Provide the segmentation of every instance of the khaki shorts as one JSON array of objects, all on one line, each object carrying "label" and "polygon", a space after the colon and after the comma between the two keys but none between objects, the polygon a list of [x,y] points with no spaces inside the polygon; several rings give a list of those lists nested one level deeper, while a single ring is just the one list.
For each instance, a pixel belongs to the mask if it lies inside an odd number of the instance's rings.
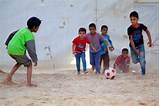
[{"label": "khaki shorts", "polygon": [[30,65],[31,64],[32,64],[31,60],[25,55],[24,56],[10,55],[17,63],[22,64],[26,67]]}]

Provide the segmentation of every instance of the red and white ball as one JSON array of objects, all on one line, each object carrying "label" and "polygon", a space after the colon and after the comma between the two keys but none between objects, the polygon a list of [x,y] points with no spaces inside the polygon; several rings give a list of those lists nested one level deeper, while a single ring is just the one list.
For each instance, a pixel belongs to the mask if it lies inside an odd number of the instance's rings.
[{"label": "red and white ball", "polygon": [[104,74],[106,79],[114,79],[116,75],[116,70],[113,68],[109,67],[109,69],[106,69]]}]

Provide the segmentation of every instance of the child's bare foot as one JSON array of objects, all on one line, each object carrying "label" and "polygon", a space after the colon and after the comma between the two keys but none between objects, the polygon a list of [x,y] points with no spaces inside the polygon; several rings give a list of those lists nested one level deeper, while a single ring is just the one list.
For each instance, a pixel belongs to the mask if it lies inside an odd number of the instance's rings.
[{"label": "child's bare foot", "polygon": [[16,85],[18,83],[16,83],[11,80],[10,81],[4,80],[2,83],[2,84],[7,85]]},{"label": "child's bare foot", "polygon": [[11,82],[12,80],[12,78],[10,74],[7,74],[5,81],[7,82]]},{"label": "child's bare foot", "polygon": [[37,87],[37,85],[35,84],[27,84],[28,87]]},{"label": "child's bare foot", "polygon": [[5,72],[1,70],[0,69],[0,73],[5,74],[7,73]]},{"label": "child's bare foot", "polygon": [[105,71],[104,69],[101,74],[104,75]]}]

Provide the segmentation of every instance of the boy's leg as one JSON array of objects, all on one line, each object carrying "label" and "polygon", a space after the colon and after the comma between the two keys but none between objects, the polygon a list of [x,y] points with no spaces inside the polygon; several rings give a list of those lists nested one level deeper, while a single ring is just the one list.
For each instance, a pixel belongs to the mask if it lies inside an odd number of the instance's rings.
[{"label": "boy's leg", "polygon": [[127,64],[122,64],[120,68],[124,73],[128,73],[129,71],[129,65]]},{"label": "boy's leg", "polygon": [[104,56],[104,60],[102,61],[104,61],[104,65],[103,72],[103,74],[105,70],[108,69],[109,69],[109,55],[107,51]]},{"label": "boy's leg", "polygon": [[103,60],[103,55],[101,55],[100,58],[100,68],[102,66]]},{"label": "boy's leg", "polygon": [[31,83],[32,71],[32,62],[31,61],[26,55],[22,56],[12,56],[14,55],[10,56],[17,61],[15,62],[19,63],[15,65],[16,66],[12,68],[14,69],[11,71],[11,77],[20,66],[22,63],[26,68],[27,66],[27,85],[30,86],[37,86]]},{"label": "boy's leg", "polygon": [[117,73],[121,73],[122,70],[120,65],[115,65],[115,70],[116,68]]},{"label": "boy's leg", "polygon": [[16,64],[15,64],[11,70],[11,72],[7,75],[6,80],[8,82],[12,81],[12,77],[14,74],[18,69],[18,68],[22,65],[18,63]]},{"label": "boy's leg", "polygon": [[75,56],[76,60],[76,66],[78,74],[80,74],[80,54],[76,54]]},{"label": "boy's leg", "polygon": [[27,86],[35,86],[36,88],[37,85],[31,83],[32,73],[32,64],[29,64],[27,67]]},{"label": "boy's leg", "polygon": [[86,72],[86,64],[85,53],[82,53],[81,55],[83,66],[83,71]]},{"label": "boy's leg", "polygon": [[103,68],[104,66],[104,54],[102,55],[100,55],[100,71],[103,63]]},{"label": "boy's leg", "polygon": [[134,51],[131,46],[130,48],[132,61],[135,65],[136,64],[140,62],[139,57]]},{"label": "boy's leg", "polygon": [[94,58],[96,70],[97,75],[98,74],[100,74],[100,53],[98,52],[96,53],[95,54]]},{"label": "boy's leg", "polygon": [[140,45],[139,47],[140,53],[140,57],[139,55],[141,69],[142,75],[145,75],[145,69],[146,71],[145,67],[146,63],[145,58],[145,52],[144,45]]},{"label": "boy's leg", "polygon": [[5,73],[5,72],[0,69],[0,73]]},{"label": "boy's leg", "polygon": [[91,53],[90,51],[90,64],[92,65],[92,69],[94,72],[95,64],[94,57],[94,53]]}]

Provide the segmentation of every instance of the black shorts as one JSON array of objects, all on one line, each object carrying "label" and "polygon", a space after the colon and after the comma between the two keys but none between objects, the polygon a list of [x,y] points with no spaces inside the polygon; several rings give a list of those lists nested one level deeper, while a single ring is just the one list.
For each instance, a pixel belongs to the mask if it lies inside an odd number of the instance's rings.
[{"label": "black shorts", "polygon": [[31,64],[32,64],[31,60],[25,55],[24,56],[10,55],[17,63],[22,64],[26,67],[30,65]]}]

